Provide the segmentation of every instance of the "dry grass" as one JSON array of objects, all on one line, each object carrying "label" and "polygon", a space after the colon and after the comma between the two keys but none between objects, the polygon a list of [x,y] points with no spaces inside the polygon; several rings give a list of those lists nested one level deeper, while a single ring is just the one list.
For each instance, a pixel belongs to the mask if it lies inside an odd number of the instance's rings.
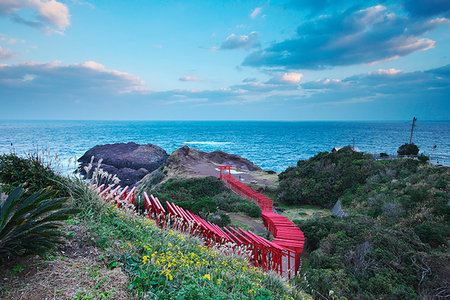
[{"label": "dry grass", "polygon": [[306,220],[311,218],[314,216],[327,216],[331,214],[331,210],[307,205],[302,205],[304,206],[282,206],[283,210],[280,214],[285,216],[291,220],[293,221],[296,220]]},{"label": "dry grass", "polygon": [[102,258],[102,253],[92,244],[90,236],[83,225],[66,225],[64,229],[72,234],[72,238],[67,239],[67,243],[45,257],[31,256],[11,260],[2,265],[0,288],[0,299],[119,299],[127,299],[132,298],[127,289],[127,276],[120,267],[109,270]]}]

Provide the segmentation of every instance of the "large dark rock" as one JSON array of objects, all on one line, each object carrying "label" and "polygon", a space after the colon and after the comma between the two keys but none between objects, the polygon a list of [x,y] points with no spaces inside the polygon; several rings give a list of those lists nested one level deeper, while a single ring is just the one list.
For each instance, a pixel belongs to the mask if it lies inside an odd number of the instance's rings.
[{"label": "large dark rock", "polygon": [[93,162],[94,168],[101,159],[101,169],[111,174],[115,174],[121,180],[120,185],[133,185],[149,173],[157,169],[164,164],[169,156],[162,148],[152,144],[140,145],[133,142],[123,143],[100,145],[95,146],[89,150],[77,161],[81,163],[79,168],[79,172],[84,175],[91,176],[91,172],[87,175],[84,169],[91,161],[94,156]]}]

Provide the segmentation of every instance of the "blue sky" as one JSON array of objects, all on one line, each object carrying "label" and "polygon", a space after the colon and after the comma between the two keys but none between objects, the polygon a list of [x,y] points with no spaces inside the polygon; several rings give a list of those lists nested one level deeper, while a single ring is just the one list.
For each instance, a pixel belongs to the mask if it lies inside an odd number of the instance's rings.
[{"label": "blue sky", "polygon": [[211,120],[408,120],[415,116],[422,120],[450,120],[450,0],[350,1],[321,0],[249,1],[164,1],[0,0],[0,119]]}]

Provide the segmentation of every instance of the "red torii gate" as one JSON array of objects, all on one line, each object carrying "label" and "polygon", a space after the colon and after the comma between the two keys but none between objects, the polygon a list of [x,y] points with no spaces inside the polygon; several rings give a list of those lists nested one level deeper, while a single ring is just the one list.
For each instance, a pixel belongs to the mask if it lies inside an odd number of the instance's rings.
[{"label": "red torii gate", "polygon": [[[302,253],[305,239],[302,231],[291,221],[287,218],[272,212],[273,203],[270,198],[257,192],[231,176],[231,166],[219,166],[221,178],[229,188],[244,197],[252,200],[262,208],[262,217],[265,225],[275,238],[272,242],[243,229],[223,228],[211,223],[172,203],[166,201],[167,211],[156,197],[143,193],[145,206],[149,218],[156,220],[157,225],[163,228],[168,226],[199,237],[203,239],[205,244],[209,246],[231,243],[237,246],[241,245],[250,251],[249,260],[256,266],[262,267],[263,270],[273,270],[284,276],[290,277],[297,274],[300,264],[300,254]],[[111,185],[105,189],[105,185],[97,186],[93,184],[92,188],[96,190],[103,199],[116,202],[118,206],[135,204],[135,188],[129,190],[128,186],[122,188],[118,186],[113,190]],[[294,258],[294,266],[291,270],[291,258]]]},{"label": "red torii gate", "polygon": [[[232,166],[230,165],[219,165],[220,179],[223,180],[226,176],[227,178],[231,177],[231,170]],[[225,173],[225,171],[227,171],[228,169],[228,174]]]},{"label": "red torii gate", "polygon": [[[231,166],[219,166],[220,174],[220,179],[224,181],[227,186],[239,195],[245,198],[253,200],[262,209],[262,216],[264,223],[267,228],[275,238],[271,244],[292,251],[295,255],[295,264],[294,262],[295,273],[297,273],[300,266],[300,256],[303,250],[305,241],[304,235],[297,225],[284,216],[272,212],[273,204],[272,200],[268,197],[255,191],[239,180],[236,179],[231,176]],[[290,265],[290,254],[288,251],[288,265]],[[228,170],[228,174],[224,174],[226,170]],[[267,247],[266,243],[263,247]]]}]

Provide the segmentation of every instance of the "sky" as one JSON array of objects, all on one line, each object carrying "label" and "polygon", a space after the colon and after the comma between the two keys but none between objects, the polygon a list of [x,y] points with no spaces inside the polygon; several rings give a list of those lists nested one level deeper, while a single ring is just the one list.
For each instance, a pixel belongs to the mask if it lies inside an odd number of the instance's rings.
[{"label": "sky", "polygon": [[450,120],[450,0],[367,0],[201,1],[168,1],[0,0],[0,119],[77,120],[284,120],[288,121],[331,120],[410,120],[414,115],[420,120]]}]

